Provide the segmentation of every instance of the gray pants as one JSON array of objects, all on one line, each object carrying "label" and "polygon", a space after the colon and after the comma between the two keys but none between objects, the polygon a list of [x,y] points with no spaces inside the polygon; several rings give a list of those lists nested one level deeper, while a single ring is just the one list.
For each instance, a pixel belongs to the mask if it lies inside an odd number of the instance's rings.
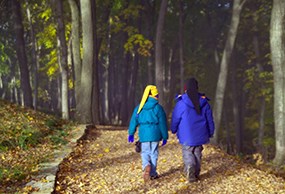
[{"label": "gray pants", "polygon": [[186,172],[186,170],[189,166],[193,166],[195,169],[195,176],[198,177],[200,173],[201,167],[201,162],[203,146],[202,145],[198,146],[188,146],[182,145],[182,150],[184,165],[184,172]]}]

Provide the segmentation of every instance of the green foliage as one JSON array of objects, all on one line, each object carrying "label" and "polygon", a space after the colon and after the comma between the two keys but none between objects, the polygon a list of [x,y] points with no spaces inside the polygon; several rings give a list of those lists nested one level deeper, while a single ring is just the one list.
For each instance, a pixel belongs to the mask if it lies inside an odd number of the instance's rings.
[{"label": "green foliage", "polygon": [[54,134],[50,136],[50,140],[54,143],[52,144],[59,145],[64,145],[68,143],[68,142],[65,138],[68,134],[67,132],[62,130],[63,131],[56,131],[56,133],[54,133]]},{"label": "green foliage", "polygon": [[37,34],[38,41],[38,45],[42,45],[43,46],[47,49],[51,49],[55,47],[56,35],[56,28],[54,24],[53,24],[46,26],[43,30],[43,31]]},{"label": "green foliage", "polygon": [[[56,76],[59,69],[57,55],[57,34],[56,23],[54,23],[52,18],[53,14],[51,9],[50,7],[46,9],[41,11],[38,15],[39,19],[41,19],[37,21],[42,21],[43,29],[42,29],[36,34],[37,42],[38,46],[42,47],[43,50],[45,54],[40,58],[40,63],[45,65],[44,66],[40,68],[40,71],[46,72],[46,73],[50,79]],[[65,26],[69,26],[68,29],[70,29],[70,24]]]},{"label": "green foliage", "polygon": [[0,180],[3,180],[5,178],[10,180],[19,181],[24,179],[26,175],[25,176],[25,172],[19,167],[15,167],[11,168],[8,169],[2,166],[0,166]]},{"label": "green foliage", "polygon": [[40,88],[38,90],[38,98],[42,100],[43,102],[47,102],[51,99],[50,98],[49,94],[47,90],[42,90],[44,89]]},{"label": "green foliage", "polygon": [[57,123],[55,119],[48,119],[45,121],[45,125],[51,130],[56,129],[56,127]]},{"label": "green foliage", "polygon": [[0,42],[0,76],[2,75],[6,75],[10,73],[10,70],[8,64],[7,65],[8,56],[5,52],[5,48],[3,43]]},{"label": "green foliage", "polygon": [[265,71],[259,72],[256,67],[252,67],[252,68],[246,70],[245,73],[245,78],[246,80],[244,86],[244,90],[252,92],[253,95],[251,96],[256,97],[265,97],[266,101],[266,102],[270,102],[273,97],[273,73],[270,71]]},{"label": "green foliage", "polygon": [[52,12],[51,8],[50,8],[43,10],[43,12],[39,13],[39,18],[40,18],[46,22],[51,18]]},{"label": "green foliage", "polygon": [[142,6],[133,4],[130,4],[127,8],[122,11],[123,18],[126,19],[133,18],[137,18],[139,16],[141,9],[142,11]]},{"label": "green foliage", "polygon": [[[68,126],[64,127],[64,122],[54,117],[45,115],[43,113],[39,113],[35,114],[32,110],[25,109],[12,104],[6,103],[0,101],[1,108],[3,107],[0,111],[1,118],[0,119],[0,150],[4,151],[12,149],[27,149],[43,142],[50,141],[54,144],[64,143],[65,142],[64,138],[68,135],[69,128]],[[59,138],[55,142],[55,137]]]},{"label": "green foliage", "polygon": [[130,36],[128,40],[125,44],[124,47],[127,52],[134,52],[135,48],[138,53],[143,56],[151,56],[150,51],[153,46],[152,42],[144,37],[142,34],[135,34],[131,36]]},{"label": "green foliage", "polygon": [[122,1],[120,0],[115,0],[113,6],[113,10],[120,10],[123,6]]},{"label": "green foliage", "polygon": [[275,139],[272,137],[265,137],[263,141],[263,145],[268,148],[271,147],[273,147],[275,144]]},{"label": "green foliage", "polygon": [[139,31],[137,27],[132,25],[130,21],[135,19],[139,17],[139,14],[143,7],[139,5],[130,3],[127,8],[123,5],[121,1],[116,1],[113,6],[112,13],[112,15],[109,20],[112,27],[112,32],[117,33],[122,32],[126,32],[128,36],[128,41],[124,44],[124,48],[126,52],[138,52],[140,55],[145,56],[150,56],[150,50],[153,46],[153,44],[150,40],[146,39],[144,35],[139,33]]},{"label": "green foliage", "polygon": [[8,82],[8,87],[9,89],[16,88],[20,88],[20,81],[21,80],[17,79],[16,80],[9,83]]},{"label": "green foliage", "polygon": [[54,130],[52,131],[57,130],[63,130],[63,127],[61,121],[54,118],[50,118],[45,121],[45,125],[50,129],[48,130]]}]

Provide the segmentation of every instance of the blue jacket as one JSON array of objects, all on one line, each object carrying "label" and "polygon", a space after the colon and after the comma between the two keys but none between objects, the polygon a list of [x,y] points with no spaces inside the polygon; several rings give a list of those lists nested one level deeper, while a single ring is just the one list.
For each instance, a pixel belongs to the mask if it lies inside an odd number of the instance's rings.
[{"label": "blue jacket", "polygon": [[166,116],[165,112],[163,108],[158,102],[155,98],[149,97],[148,98],[141,111],[137,116],[137,111],[139,107],[139,105],[134,109],[130,122],[128,131],[129,135],[134,135],[138,126],[139,132],[138,137],[139,135],[140,142],[156,142],[162,140],[167,140],[168,138],[168,130]]},{"label": "blue jacket", "polygon": [[183,94],[178,100],[172,113],[171,128],[172,133],[176,133],[179,140],[180,144],[190,146],[196,146],[208,143],[209,142],[209,138],[213,136],[215,128],[211,108],[208,102],[208,100],[205,96],[199,95],[200,97],[199,101],[200,101],[201,114],[199,115],[197,114],[193,104],[191,100],[187,94]]}]

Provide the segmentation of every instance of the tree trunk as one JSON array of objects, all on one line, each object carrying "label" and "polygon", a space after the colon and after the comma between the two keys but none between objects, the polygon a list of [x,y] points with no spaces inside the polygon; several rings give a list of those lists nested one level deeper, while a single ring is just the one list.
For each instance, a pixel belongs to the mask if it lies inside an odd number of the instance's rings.
[{"label": "tree trunk", "polygon": [[81,75],[80,94],[79,98],[77,102],[78,116],[80,122],[85,123],[89,123],[89,125],[92,121],[92,110],[91,112],[92,104],[92,86],[93,76],[92,78],[93,70],[93,30],[92,17],[91,8],[91,4],[90,0],[80,0],[81,6],[80,5],[82,17],[81,18],[82,24],[83,42],[82,40],[83,48],[83,53],[82,70]]},{"label": "tree trunk", "polygon": [[135,96],[135,91],[137,80],[139,64],[139,55],[140,54],[136,53],[132,61],[133,63],[131,67],[131,71],[130,76],[131,74],[130,80],[130,84],[128,92],[128,111],[128,115],[131,115],[133,110],[133,107],[135,107],[135,100],[134,102]]},{"label": "tree trunk", "polygon": [[[106,6],[103,10],[105,11],[102,14],[101,12],[96,14],[96,15],[101,17],[95,20],[96,21],[100,20],[102,23],[106,23],[106,36],[96,36],[96,52],[95,50],[96,55],[95,57],[98,70],[97,77],[98,75],[99,82],[98,82],[100,90],[98,91],[99,93],[99,108],[100,112],[99,113],[100,123],[105,124],[109,124],[110,120],[110,113],[109,109],[110,105],[109,90],[109,86],[111,83],[109,82],[109,78],[110,74],[109,73],[111,57],[110,55],[111,51],[111,44],[112,38],[111,29],[111,25],[109,21],[110,17],[109,18],[113,3],[113,1],[110,1]],[[99,55],[103,38],[106,42],[106,47],[107,49],[105,53],[100,55],[101,58],[102,56],[102,61],[99,57]],[[101,5],[97,5],[98,8]]]},{"label": "tree trunk", "polygon": [[179,5],[179,55],[180,71],[180,93],[183,94],[184,92],[184,69],[183,52],[183,2],[184,1],[180,0]]},{"label": "tree trunk", "polygon": [[[153,33],[153,29],[155,17],[153,17],[156,13],[156,9],[155,4],[156,6],[156,1],[151,2],[148,0],[141,0],[141,3],[143,7],[143,11],[144,15],[143,17],[147,19],[144,20],[145,27],[141,29],[143,30],[142,34],[145,34],[146,38],[153,42],[154,42]],[[150,84],[155,84],[154,67],[154,53],[153,49],[149,52],[151,52],[151,56],[148,56],[147,59],[147,78],[146,82]]]},{"label": "tree trunk", "polygon": [[214,107],[213,111],[214,115],[214,119],[216,128],[213,140],[212,139],[213,143],[217,144],[219,139],[218,134],[219,136],[219,130],[220,126],[223,107],[223,103],[224,99],[226,84],[227,81],[228,67],[233,49],[236,38],[240,17],[240,13],[245,0],[241,3],[241,0],[234,0],[233,8],[233,12],[230,26],[225,47],[223,53],[218,80],[217,85],[215,97]]},{"label": "tree trunk", "polygon": [[242,139],[242,130],[240,120],[241,122],[240,114],[241,116],[240,112],[239,97],[237,81],[236,72],[237,72],[236,67],[236,63],[234,59],[232,65],[233,66],[232,71],[231,79],[232,87],[232,92],[233,100],[232,98],[233,113],[234,121],[235,137],[236,153],[238,154],[242,153],[242,144],[243,146]]},{"label": "tree trunk", "polygon": [[32,44],[32,63],[34,79],[33,81],[34,85],[34,89],[33,106],[36,111],[37,110],[38,92],[38,69],[39,65],[38,60],[37,43],[34,30],[34,27],[30,12],[30,7],[28,1],[26,0],[26,4],[27,4],[26,8],[27,16],[29,23],[30,29],[30,33]]},{"label": "tree trunk", "polygon": [[107,39],[107,50],[105,63],[103,66],[102,64],[103,68],[101,75],[102,77],[102,91],[103,89],[102,99],[104,99],[101,105],[102,107],[102,115],[104,123],[105,124],[110,122],[110,117],[109,102],[110,104],[109,95],[109,84],[113,84],[109,81],[110,75],[110,61],[111,57],[110,55],[112,38],[111,29],[111,25],[112,24],[108,23],[107,34],[106,41]]},{"label": "tree trunk", "polygon": [[80,52],[80,37],[79,32],[80,22],[79,9],[77,4],[75,0],[68,0],[70,6],[72,19],[71,37],[72,45],[72,56],[74,67],[74,72],[75,80],[74,78],[75,92],[75,96],[76,102],[79,97],[80,93],[79,88],[80,88],[81,78],[81,72],[82,68]]},{"label": "tree trunk", "polygon": [[98,56],[99,46],[97,43],[97,27],[96,22],[97,24],[96,11],[96,0],[91,0],[92,15],[93,37],[93,46],[94,44],[93,51],[93,71],[92,98],[92,118],[93,124],[99,124],[100,118],[99,119],[100,115],[99,96],[100,94],[99,92],[99,88],[98,69]]},{"label": "tree trunk", "polygon": [[[225,124],[226,134],[226,150],[228,154],[232,154],[233,152],[231,137],[231,128],[229,124],[228,114],[225,114],[225,115],[222,119]],[[226,108],[227,107],[223,107],[224,110],[222,111],[226,112],[227,111]]]},{"label": "tree trunk", "polygon": [[281,0],[274,0],[273,3],[270,28],[270,37],[271,57],[273,69],[274,81],[274,110],[275,132],[276,150],[275,157],[273,162],[278,165],[284,164],[285,160],[285,76],[285,34],[284,30],[285,10],[285,1]]},{"label": "tree trunk", "polygon": [[67,55],[67,47],[65,35],[65,29],[63,17],[63,8],[62,1],[54,0],[53,3],[55,4],[55,8],[57,21],[57,33],[59,41],[58,49],[60,58],[59,62],[61,77],[61,106],[62,118],[65,119],[69,119],[69,115],[68,96],[68,76]]},{"label": "tree trunk", "polygon": [[[263,158],[266,158],[265,152],[263,144],[264,135],[265,121],[265,110],[266,104],[265,97],[263,94],[260,98],[260,112],[259,120],[258,139],[258,152],[260,152],[263,156]],[[255,35],[253,39],[253,44],[254,50],[256,57],[256,64],[259,75],[260,74],[264,71],[264,69],[260,62],[259,58],[260,58],[259,44],[257,36]],[[263,81],[264,80],[259,79],[258,81],[260,88],[260,90],[263,90],[265,87]]]},{"label": "tree trunk", "polygon": [[155,83],[158,89],[159,93],[159,100],[161,105],[164,106],[166,102],[164,101],[166,101],[164,93],[164,73],[163,75],[164,70],[162,60],[162,39],[163,27],[166,13],[167,9],[167,5],[168,1],[166,0],[162,0],[161,3],[160,7],[159,16],[157,24],[156,34],[155,49],[155,79],[156,83]]},{"label": "tree trunk", "polygon": [[25,46],[24,35],[24,30],[22,22],[21,7],[21,6],[18,0],[12,0],[12,7],[14,19],[15,41],[16,39],[16,51],[19,65],[20,69],[21,91],[22,89],[24,100],[24,106],[32,108],[33,104],[32,95],[32,91],[30,83],[29,71],[27,63],[27,59]]}]

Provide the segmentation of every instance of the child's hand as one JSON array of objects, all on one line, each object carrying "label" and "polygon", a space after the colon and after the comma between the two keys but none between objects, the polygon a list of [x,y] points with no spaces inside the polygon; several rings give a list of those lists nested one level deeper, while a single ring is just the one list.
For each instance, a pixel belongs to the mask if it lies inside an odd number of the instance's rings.
[{"label": "child's hand", "polygon": [[163,146],[167,144],[167,140],[163,140],[162,143],[161,147],[162,146]]},{"label": "child's hand", "polygon": [[128,141],[129,143],[133,143],[134,141],[134,135],[129,135],[128,137]]}]

